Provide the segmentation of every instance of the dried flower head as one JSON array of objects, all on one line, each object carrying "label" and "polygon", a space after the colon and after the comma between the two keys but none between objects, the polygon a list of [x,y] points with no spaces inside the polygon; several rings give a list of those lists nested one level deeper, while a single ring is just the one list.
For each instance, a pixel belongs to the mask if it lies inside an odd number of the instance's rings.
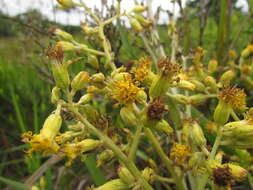
[{"label": "dried flower head", "polygon": [[223,101],[227,104],[229,105],[234,109],[242,110],[246,108],[246,95],[243,89],[232,87],[228,87],[224,89],[220,92],[219,99]]},{"label": "dried flower head", "polygon": [[46,56],[48,56],[48,58],[52,60],[56,60],[58,63],[62,63],[63,62],[64,54],[63,50],[62,50],[61,46],[56,46],[52,47],[49,47],[47,51],[46,52]]},{"label": "dried flower head", "polygon": [[134,102],[138,97],[138,92],[142,90],[142,89],[135,85],[135,84],[130,76],[125,76],[123,80],[118,81],[114,80],[109,81],[107,85],[107,87],[109,94],[110,97],[115,100],[118,101],[119,104],[129,104]]},{"label": "dried flower head", "polygon": [[172,149],[171,148],[170,158],[177,164],[183,164],[186,159],[191,155],[190,151],[190,147],[188,146],[177,143],[174,143]]},{"label": "dried flower head", "polygon": [[149,57],[143,57],[139,59],[136,63],[136,67],[133,67],[130,72],[134,75],[134,79],[139,82],[143,82],[148,76],[150,69],[150,67],[152,63]]},{"label": "dried flower head", "polygon": [[153,101],[150,103],[149,104],[147,110],[147,115],[149,120],[151,120],[160,121],[163,117],[164,113],[167,111],[165,107],[164,101],[159,97],[155,97]]},{"label": "dried flower head", "polygon": [[161,74],[166,77],[172,77],[176,75],[181,72],[181,67],[178,63],[170,61],[169,58],[165,57],[167,58],[161,58],[158,63],[158,68]]},{"label": "dried flower head", "polygon": [[214,183],[219,186],[225,186],[229,185],[233,183],[233,177],[231,171],[231,169],[227,166],[225,167],[217,167],[213,169],[213,175],[212,175]]}]

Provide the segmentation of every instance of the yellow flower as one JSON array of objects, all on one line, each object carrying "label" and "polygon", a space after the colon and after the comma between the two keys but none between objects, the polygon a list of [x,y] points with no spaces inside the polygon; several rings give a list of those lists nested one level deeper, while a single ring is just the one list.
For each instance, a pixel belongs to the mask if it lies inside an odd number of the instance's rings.
[{"label": "yellow flower", "polygon": [[62,120],[59,114],[51,114],[45,121],[43,127],[40,132],[39,134],[33,135],[32,132],[28,132],[23,134],[22,137],[23,141],[30,144],[31,145],[31,149],[27,152],[29,153],[33,153],[31,152],[38,150],[43,152],[43,154],[54,153],[55,153],[58,151],[59,147],[57,143],[56,143],[54,139],[57,134],[58,133],[61,126]]},{"label": "yellow flower", "polygon": [[216,108],[215,107],[214,117],[214,121],[222,125],[226,123],[228,120],[231,114],[234,110],[239,110],[241,111],[245,109],[246,107],[246,94],[245,94],[243,89],[232,87],[228,87],[221,91],[221,92],[219,95],[219,102]]},{"label": "yellow flower", "polygon": [[139,59],[136,63],[136,67],[133,67],[130,72],[134,74],[134,79],[139,82],[142,82],[147,79],[148,75],[150,71],[150,67],[152,62],[151,62],[150,58],[146,57],[143,57]]},{"label": "yellow flower", "polygon": [[78,157],[81,154],[85,152],[90,151],[94,149],[100,145],[101,143],[100,141],[91,139],[85,139],[80,142],[76,143],[69,143],[64,145],[63,147],[63,151],[64,155],[68,157],[69,161],[65,164],[68,166],[71,165],[72,161]]},{"label": "yellow flower", "polygon": [[183,163],[186,159],[188,157],[191,155],[190,151],[190,147],[188,146],[177,143],[174,143],[174,144],[171,150],[170,157],[174,162],[175,160],[175,163],[179,164],[183,164]]},{"label": "yellow flower", "polygon": [[227,87],[229,88],[225,88],[220,94],[219,98],[220,100],[225,102],[225,103],[230,105],[233,109],[244,110],[246,107],[246,95],[243,89],[232,87]]},{"label": "yellow flower", "polygon": [[131,77],[129,76],[125,76],[123,80],[118,81],[112,80],[107,84],[107,89],[111,98],[117,101],[118,101],[119,104],[129,104],[134,102],[138,98],[138,94],[142,89],[135,85]]}]

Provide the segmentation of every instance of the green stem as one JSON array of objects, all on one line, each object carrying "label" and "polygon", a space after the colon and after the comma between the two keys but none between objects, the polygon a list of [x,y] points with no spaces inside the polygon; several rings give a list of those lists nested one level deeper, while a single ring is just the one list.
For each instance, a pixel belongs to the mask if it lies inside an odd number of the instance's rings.
[{"label": "green stem", "polygon": [[253,181],[252,177],[250,173],[248,173],[248,179],[251,189],[252,190],[253,190]]},{"label": "green stem", "polygon": [[72,107],[71,111],[75,114],[75,115],[87,128],[92,134],[96,135],[99,139],[103,141],[106,146],[111,149],[114,153],[119,159],[129,170],[136,179],[138,179],[145,190],[153,190],[153,189],[143,177],[140,171],[139,170],[132,161],[129,160],[126,156],[109,137],[106,136],[100,131],[96,128],[87,120],[74,108]]},{"label": "green stem", "polygon": [[158,154],[162,161],[165,165],[168,170],[171,174],[175,181],[175,185],[176,185],[178,190],[183,190],[185,189],[181,179],[180,178],[175,171],[173,167],[173,163],[172,162],[164,152],[161,147],[159,143],[154,135],[150,129],[146,127],[144,127],[144,130],[146,134],[152,145]]},{"label": "green stem", "polygon": [[134,162],[135,160],[136,153],[138,148],[138,146],[140,139],[143,126],[142,124],[138,124],[133,140],[129,153],[129,160]]},{"label": "green stem", "polygon": [[[208,160],[214,160],[216,154],[221,141],[222,136],[222,132],[221,127],[220,125],[217,132],[217,134],[212,150],[209,156]],[[197,190],[203,190],[205,187],[209,176],[207,173],[203,175],[200,179]]]},{"label": "green stem", "polygon": [[231,111],[231,115],[235,121],[239,121],[240,119],[239,118],[234,111]]}]

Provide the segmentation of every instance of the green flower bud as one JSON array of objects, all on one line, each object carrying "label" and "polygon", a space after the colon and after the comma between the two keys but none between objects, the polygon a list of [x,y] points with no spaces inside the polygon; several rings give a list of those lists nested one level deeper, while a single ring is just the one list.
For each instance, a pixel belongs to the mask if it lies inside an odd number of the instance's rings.
[{"label": "green flower bud", "polygon": [[147,182],[152,184],[154,181],[154,174],[155,174],[153,169],[151,168],[146,167],[142,172],[142,175],[143,177]]},{"label": "green flower bud", "polygon": [[206,102],[206,101],[209,97],[208,95],[202,94],[196,94],[189,97],[190,104],[194,105],[192,106],[197,106],[202,104]]},{"label": "green flower bud", "polygon": [[228,166],[229,167],[233,177],[234,177],[235,180],[241,180],[246,177],[248,173],[247,170],[246,170],[243,168],[237,165],[228,163],[229,164],[224,164],[224,166]]},{"label": "green flower bud", "polygon": [[90,100],[91,101],[94,96],[93,94],[89,93],[88,93],[84,95],[79,99],[78,103],[79,105],[83,104],[87,104]]},{"label": "green flower bud", "polygon": [[210,60],[208,64],[208,72],[211,74],[217,71],[217,68],[218,64],[217,60]]},{"label": "green flower bud", "polygon": [[71,88],[75,91],[77,91],[85,87],[84,86],[88,81],[89,83],[89,73],[81,71],[81,72],[78,73],[74,78],[71,83]]},{"label": "green flower bud", "polygon": [[121,107],[120,114],[120,115],[125,124],[131,126],[137,126],[137,119],[133,111],[134,110],[132,110],[127,107],[123,107],[122,109]]},{"label": "green flower bud", "polygon": [[64,40],[70,41],[74,40],[72,35],[58,28],[57,27],[54,31],[54,34],[59,37],[63,39]]},{"label": "green flower bud", "polygon": [[215,109],[213,117],[215,122],[221,125],[223,125],[227,122],[232,111],[231,106],[230,106],[222,101],[219,101],[219,102],[216,108]]},{"label": "green flower bud", "polygon": [[144,30],[142,26],[138,20],[134,18],[130,18],[130,24],[133,29],[138,32],[140,32]]},{"label": "green flower bud", "polygon": [[71,8],[75,6],[75,3],[71,0],[57,0],[58,3],[64,8]]},{"label": "green flower bud", "polygon": [[235,72],[232,70],[230,70],[222,74],[221,79],[220,77],[220,82],[222,85],[223,86],[228,86],[229,85],[231,80],[235,77]]},{"label": "green flower bud", "polygon": [[90,55],[92,54],[88,55],[88,58],[87,63],[92,67],[96,69],[99,69],[99,62],[96,56],[94,55]]},{"label": "green flower bud", "polygon": [[55,86],[52,90],[51,95],[51,101],[54,105],[55,104],[59,101],[60,97],[59,99],[60,95],[60,88],[56,87]]},{"label": "green flower bud", "polygon": [[121,73],[117,73],[113,75],[113,80],[118,82],[123,81],[124,81],[129,78],[131,78],[131,75],[129,73],[125,72],[119,72]]},{"label": "green flower bud", "polygon": [[150,97],[162,96],[169,90],[170,86],[171,80],[167,78],[160,75],[156,77],[153,81],[150,88],[149,93]]},{"label": "green flower bud", "polygon": [[135,14],[135,16],[134,16],[137,21],[142,25],[145,27],[147,27],[151,25],[152,25],[152,21],[149,20],[144,18],[141,14]]},{"label": "green flower bud", "polygon": [[77,49],[74,44],[70,43],[72,42],[62,41],[60,41],[56,43],[56,47],[58,47],[62,49],[62,51],[66,52],[69,51],[73,51]]},{"label": "green flower bud", "polygon": [[195,84],[192,83],[192,82],[185,80],[180,80],[177,84],[178,87],[181,88],[192,91],[195,90],[196,87]]},{"label": "green flower bud", "polygon": [[209,86],[212,92],[217,92],[218,88],[215,78],[214,78],[210,76],[209,76],[207,77],[206,77],[204,81],[207,86]]},{"label": "green flower bud", "polygon": [[99,167],[105,162],[111,160],[114,156],[114,154],[111,150],[107,149],[105,150],[98,155],[98,158],[96,163],[97,165],[97,167]]},{"label": "green flower bud", "polygon": [[253,147],[253,124],[251,120],[252,119],[248,120],[244,120],[232,122],[227,123],[223,128],[223,134],[222,143],[223,145],[232,146],[235,148],[245,149]]},{"label": "green flower bud", "polygon": [[103,73],[97,73],[91,76],[91,82],[96,82],[94,83],[103,82],[105,79],[105,77]]},{"label": "green flower bud", "polygon": [[57,87],[61,89],[65,89],[64,90],[68,88],[69,86],[70,81],[68,71],[65,65],[60,64],[56,63],[55,63],[53,64],[52,65],[52,71],[55,82]]},{"label": "green flower bud", "polygon": [[156,130],[161,131],[167,134],[167,135],[171,135],[173,133],[173,129],[170,125],[166,120],[161,120],[163,121],[159,121],[154,128]]},{"label": "green flower bud", "polygon": [[142,90],[138,92],[137,97],[137,101],[141,104],[145,105],[147,101],[147,95],[145,91]]},{"label": "green flower bud", "polygon": [[139,13],[144,12],[146,9],[147,8],[141,5],[136,5],[132,10],[132,12]]},{"label": "green flower bud", "polygon": [[195,79],[191,80],[191,81],[195,86],[197,88],[194,88],[198,91],[205,91],[206,88],[204,84],[201,82],[197,80],[193,80]]},{"label": "green flower bud", "polygon": [[193,122],[191,126],[190,137],[192,142],[197,146],[201,147],[206,145],[206,139],[202,130],[202,129],[197,122]]},{"label": "green flower bud", "polygon": [[121,181],[130,186],[134,184],[133,183],[135,182],[135,180],[134,176],[130,173],[128,169],[124,167],[120,167],[118,170],[118,175],[121,180]]},{"label": "green flower bud", "polygon": [[103,185],[98,187],[99,188],[95,188],[95,190],[127,190],[129,189],[128,185],[124,183],[121,179],[115,179],[113,180],[112,180],[108,182]]}]

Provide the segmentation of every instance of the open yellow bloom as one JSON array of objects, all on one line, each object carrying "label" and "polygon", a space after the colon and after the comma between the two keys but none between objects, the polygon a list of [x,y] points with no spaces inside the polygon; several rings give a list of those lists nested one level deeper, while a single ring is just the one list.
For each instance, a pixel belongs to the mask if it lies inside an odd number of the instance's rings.
[{"label": "open yellow bloom", "polygon": [[107,83],[107,87],[109,94],[109,95],[112,99],[117,100],[119,104],[128,104],[132,103],[138,99],[138,94],[142,89],[135,85],[131,77],[129,76],[125,76],[123,80],[118,81],[114,80],[109,81],[108,85]]},{"label": "open yellow bloom", "polygon": [[100,145],[101,143],[101,141],[90,139],[86,139],[82,141],[77,143],[69,143],[64,145],[63,150],[64,155],[66,155],[67,156],[69,160],[66,164],[67,166],[71,165],[72,161],[78,157],[81,154],[85,152],[90,151],[94,149]]},{"label": "open yellow bloom", "polygon": [[214,121],[222,125],[226,123],[228,120],[231,113],[235,110],[239,110],[241,111],[245,109],[246,107],[246,94],[245,94],[243,89],[232,87],[228,87],[221,91],[220,95],[219,96],[219,102],[215,110],[214,115]]},{"label": "open yellow bloom", "polygon": [[174,162],[175,160],[175,163],[179,164],[183,164],[187,157],[189,157],[191,155],[190,151],[190,147],[188,146],[177,143],[174,143],[174,144],[171,150],[170,157]]},{"label": "open yellow bloom", "polygon": [[29,153],[33,153],[32,152],[37,150],[41,151],[45,154],[51,153],[55,153],[58,151],[59,147],[57,143],[56,143],[54,139],[55,137],[58,133],[61,126],[62,120],[60,115],[58,114],[51,114],[45,121],[42,129],[41,129],[39,134],[37,134],[33,135],[32,132],[28,132],[23,134],[22,137],[23,141],[30,144],[31,145],[31,149],[27,152]]},{"label": "open yellow bloom", "polygon": [[133,67],[130,72],[134,74],[134,79],[139,82],[141,82],[145,81],[148,77],[150,71],[151,63],[152,63],[150,59],[151,58],[145,57],[143,57],[139,59],[136,63],[136,67]]}]

